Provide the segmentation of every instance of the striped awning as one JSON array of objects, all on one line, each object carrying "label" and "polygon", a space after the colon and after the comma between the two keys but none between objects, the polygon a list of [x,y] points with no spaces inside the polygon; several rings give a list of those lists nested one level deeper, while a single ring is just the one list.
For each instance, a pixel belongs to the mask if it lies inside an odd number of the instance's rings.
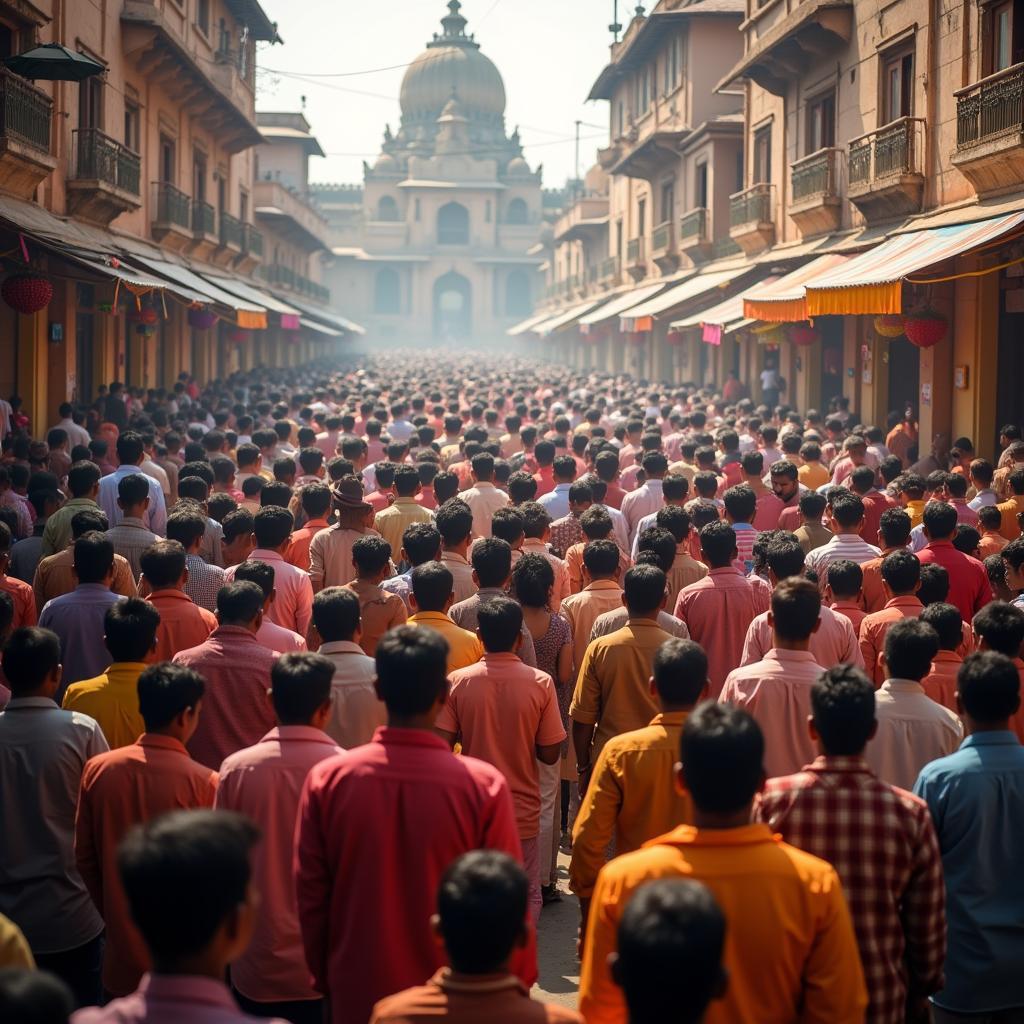
[{"label": "striped awning", "polygon": [[893,236],[881,245],[850,259],[841,266],[806,283],[807,317],[834,314],[898,314],[902,312],[902,284],[909,276],[930,267],[994,242],[1024,223],[1024,211],[981,221],[909,232]]},{"label": "striped awning", "polygon": [[740,276],[749,272],[751,267],[744,265],[732,269],[702,274],[692,277],[660,294],[621,313],[620,321],[623,330],[642,330],[651,328],[640,325],[648,323],[650,319],[675,307],[713,292],[719,288],[723,288]]},{"label": "striped awning", "polygon": [[593,309],[604,300],[592,299],[560,312],[531,329],[536,333],[545,336],[560,328],[575,323],[579,318]]},{"label": "striped awning", "polygon": [[664,282],[632,289],[626,292],[620,293],[603,302],[595,309],[580,318],[580,327],[590,327],[618,315],[622,311],[646,300],[664,288]]},{"label": "striped awning", "polygon": [[534,327],[540,324],[550,316],[549,311],[544,313],[536,314],[517,324],[507,330],[506,335],[515,337],[532,331]]},{"label": "striped awning", "polygon": [[750,319],[778,323],[803,321],[808,319],[806,303],[806,285],[811,281],[838,268],[849,261],[849,257],[839,254],[825,254],[770,282],[764,281],[742,294],[742,315]]}]

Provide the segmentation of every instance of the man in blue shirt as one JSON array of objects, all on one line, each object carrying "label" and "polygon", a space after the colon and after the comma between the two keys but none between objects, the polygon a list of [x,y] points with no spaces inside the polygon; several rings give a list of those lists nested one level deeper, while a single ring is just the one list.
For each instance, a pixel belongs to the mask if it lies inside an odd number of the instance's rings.
[{"label": "man in blue shirt", "polygon": [[932,997],[934,1024],[981,1024],[985,1022],[1012,1024],[1024,1020],[1024,854],[1024,750],[1008,723],[1020,705],[1020,680],[1014,663],[1002,654],[988,651],[968,656],[958,673],[957,701],[968,735],[956,753],[929,763],[922,769],[913,791],[927,802],[938,832],[946,882],[948,938],[944,988]]}]

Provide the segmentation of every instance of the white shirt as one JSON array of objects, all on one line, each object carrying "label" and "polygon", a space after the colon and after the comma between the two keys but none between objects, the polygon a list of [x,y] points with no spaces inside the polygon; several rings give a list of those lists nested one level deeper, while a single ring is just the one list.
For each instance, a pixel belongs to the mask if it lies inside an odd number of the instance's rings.
[{"label": "white shirt", "polygon": [[554,489],[538,498],[538,503],[545,507],[553,521],[563,518],[569,514],[569,492],[572,483],[561,482],[556,485]]},{"label": "white shirt", "polygon": [[107,516],[109,527],[113,527],[119,524],[125,516],[117,503],[118,495],[118,485],[121,479],[132,474],[144,475],[148,482],[150,502],[144,517],[145,524],[153,533],[166,537],[167,512],[163,489],[157,479],[149,474],[145,474],[140,466],[121,465],[111,474],[100,479],[97,503]]},{"label": "white shirt", "polygon": [[608,505],[595,503],[595,507],[600,507],[607,512],[613,523],[613,538],[624,554],[628,554],[630,550],[629,532],[627,522],[621,511]]},{"label": "white shirt", "polygon": [[331,687],[331,715],[323,730],[337,743],[347,749],[370,741],[376,728],[387,723],[386,706],[377,698],[374,688],[376,676],[375,662],[355,642],[337,641],[323,644],[317,652],[328,658],[335,666]]},{"label": "white shirt", "polygon": [[52,429],[62,429],[67,433],[71,447],[78,445],[88,446],[91,439],[89,432],[69,418],[65,418],[56,423]]},{"label": "white shirt", "polygon": [[508,505],[510,499],[507,494],[499,489],[491,482],[479,482],[459,495],[469,506],[473,514],[473,532],[478,537],[486,538],[492,535],[491,522],[494,512]]},{"label": "white shirt", "polygon": [[864,541],[859,535],[837,534],[824,545],[814,549],[807,556],[806,565],[817,573],[820,582],[824,580],[827,567],[839,559],[850,559],[859,565],[878,557],[881,553],[879,548]]},{"label": "white shirt", "polygon": [[650,479],[634,491],[627,493],[623,499],[621,511],[629,528],[631,540],[636,535],[640,521],[646,516],[656,512],[664,506],[663,487],[662,479]]}]

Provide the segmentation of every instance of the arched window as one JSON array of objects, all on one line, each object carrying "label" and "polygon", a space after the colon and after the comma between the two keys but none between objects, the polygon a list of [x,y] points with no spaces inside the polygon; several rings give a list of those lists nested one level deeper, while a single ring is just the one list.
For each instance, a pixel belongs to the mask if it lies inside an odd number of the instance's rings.
[{"label": "arched window", "polygon": [[514,198],[509,203],[506,210],[505,222],[508,224],[519,225],[524,225],[528,223],[528,208],[526,202],[521,198]]},{"label": "arched window", "polygon": [[525,272],[517,270],[509,274],[506,283],[506,315],[511,316],[528,316],[532,310],[529,281]]},{"label": "arched window", "polygon": [[384,221],[393,222],[399,220],[399,213],[398,206],[394,198],[389,195],[383,195],[378,202],[377,217],[377,221]]},{"label": "arched window", "polygon": [[401,296],[400,279],[396,270],[385,268],[378,271],[375,280],[375,286],[374,309],[377,314],[396,314],[401,312]]},{"label": "arched window", "polygon": [[437,225],[438,243],[444,245],[465,245],[469,243],[469,214],[466,208],[459,203],[451,202],[441,207],[438,212]]}]

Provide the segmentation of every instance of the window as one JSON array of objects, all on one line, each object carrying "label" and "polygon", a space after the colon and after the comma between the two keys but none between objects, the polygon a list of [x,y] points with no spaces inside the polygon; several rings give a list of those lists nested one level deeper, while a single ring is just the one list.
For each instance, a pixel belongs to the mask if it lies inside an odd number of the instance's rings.
[{"label": "window", "polygon": [[377,210],[377,220],[382,221],[395,222],[399,220],[399,212],[396,200],[391,195],[384,195],[379,199]]},{"label": "window", "polygon": [[913,109],[914,61],[913,49],[885,56],[882,63],[883,75],[883,107],[884,123],[890,123],[900,118],[912,116]]},{"label": "window", "polygon": [[204,35],[209,36],[210,26],[210,0],[196,0],[196,13],[195,24],[201,30]]},{"label": "window", "polygon": [[616,138],[620,137],[624,134],[625,128],[625,106],[623,101],[619,100],[616,105],[616,123],[614,133]]},{"label": "window", "polygon": [[771,124],[755,130],[753,140],[752,171],[751,184],[769,183],[771,179]]},{"label": "window", "polygon": [[514,198],[509,203],[505,215],[505,221],[507,224],[520,225],[524,225],[528,223],[528,208],[526,202],[521,198]]},{"label": "window", "polygon": [[438,212],[437,227],[438,243],[444,245],[465,245],[469,243],[469,215],[467,209],[460,204],[452,202],[442,206]]},{"label": "window", "polygon": [[524,271],[514,271],[508,276],[506,284],[506,306],[505,313],[509,316],[527,316],[531,311],[531,305],[529,279]]},{"label": "window", "polygon": [[103,83],[102,76],[94,76],[79,82],[79,128],[90,128],[103,129]]},{"label": "window", "polygon": [[240,189],[239,196],[239,219],[244,223],[248,223],[249,215],[249,193],[244,189]]},{"label": "window", "polygon": [[705,209],[709,207],[708,196],[708,166],[706,160],[696,165],[695,197],[696,201],[696,207]]},{"label": "window", "polygon": [[650,105],[650,76],[648,68],[644,68],[639,74],[638,110],[641,115],[646,112]]},{"label": "window", "polygon": [[646,226],[646,199],[639,199],[637,206],[637,237],[641,237],[645,234]]},{"label": "window", "polygon": [[679,57],[681,41],[678,37],[671,41],[665,55],[663,92],[667,94],[674,90],[679,80]]},{"label": "window", "polygon": [[174,140],[167,135],[161,134],[159,143],[160,177],[161,182],[172,184],[176,183],[176,145]]},{"label": "window", "polygon": [[397,314],[401,312],[401,292],[399,274],[394,270],[387,267],[377,272],[375,283],[375,295],[374,304],[375,312],[381,314]]},{"label": "window", "polygon": [[1005,69],[1024,60],[1024,48],[1021,37],[1024,26],[1024,12],[1020,8],[1020,0],[1004,0],[990,6],[983,15],[983,38],[984,42],[983,65],[984,74],[989,75]]},{"label": "window", "polygon": [[140,127],[140,111],[138,105],[126,100],[124,112],[124,144],[130,150],[136,153],[141,152]]},{"label": "window", "polygon": [[661,220],[663,223],[672,221],[674,218],[674,182],[670,181],[662,184],[661,191]]},{"label": "window", "polygon": [[834,145],[835,141],[835,94],[831,92],[811,99],[807,105],[806,155]]},{"label": "window", "polygon": [[197,202],[205,202],[206,198],[207,172],[207,159],[206,154],[200,151],[195,151],[193,158],[192,195]]}]

